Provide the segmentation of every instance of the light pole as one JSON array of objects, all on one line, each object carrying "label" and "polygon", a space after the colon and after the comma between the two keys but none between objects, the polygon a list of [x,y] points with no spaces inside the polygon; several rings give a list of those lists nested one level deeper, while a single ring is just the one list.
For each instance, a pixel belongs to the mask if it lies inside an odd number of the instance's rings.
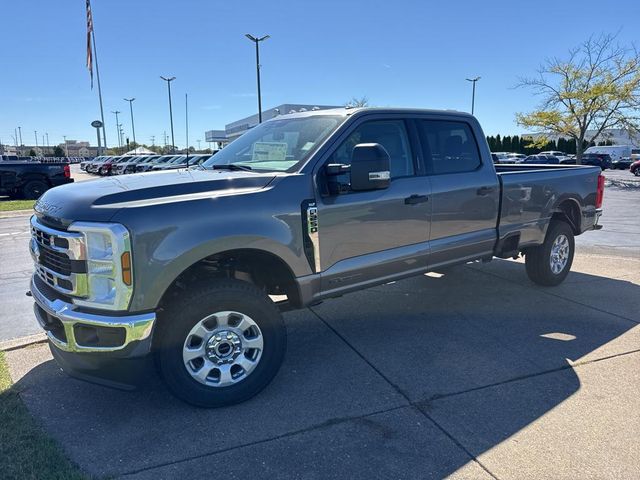
[{"label": "light pole", "polygon": [[466,80],[470,82],[472,82],[473,86],[472,87],[472,107],[471,112],[472,116],[474,114],[475,94],[476,83],[481,77],[479,76],[471,79],[467,78]]},{"label": "light pole", "polygon": [[135,99],[136,98],[129,98],[131,99],[124,98],[125,101],[129,102],[132,126],[132,131],[134,146],[135,144],[137,148],[135,132],[134,120],[132,104]]},{"label": "light pole", "polygon": [[198,151],[202,150],[201,149],[201,145],[200,147],[201,143],[201,140],[198,139],[197,141],[198,145]]},{"label": "light pole", "polygon": [[121,112],[116,110],[117,111],[112,111],[111,113],[115,114],[116,120],[117,133],[118,143],[118,153],[120,153],[121,143],[121,137],[119,132],[120,130],[120,126],[118,116]]},{"label": "light pole", "polygon": [[67,141],[67,137],[65,136],[63,136],[65,148],[65,151],[66,157],[69,157],[68,146]]},{"label": "light pole", "polygon": [[36,157],[38,154],[38,149],[39,151],[38,144],[37,131],[34,130],[34,134],[35,138],[36,148],[35,153],[36,151]]},{"label": "light pole", "polygon": [[170,114],[171,134],[172,142],[171,146],[172,153],[175,153],[175,145],[174,132],[172,112],[171,87],[170,86],[172,81],[176,79],[176,77],[166,77],[160,76],[161,79],[167,82],[168,90],[169,108]]},{"label": "light pole", "polygon": [[271,37],[269,35],[265,35],[261,37],[256,37],[250,34],[245,34],[246,37],[251,41],[255,43],[256,61],[257,86],[258,104],[258,111],[259,123],[263,122],[262,121],[261,91],[260,74],[259,48],[259,43]]},{"label": "light pole", "polygon": [[48,133],[45,133],[46,137],[47,153],[48,155],[49,153],[50,148],[49,143],[49,137]]}]

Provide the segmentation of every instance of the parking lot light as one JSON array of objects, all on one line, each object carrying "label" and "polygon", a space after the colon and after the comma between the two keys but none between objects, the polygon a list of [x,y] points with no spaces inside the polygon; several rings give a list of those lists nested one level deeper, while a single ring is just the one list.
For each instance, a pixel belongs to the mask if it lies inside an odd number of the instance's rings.
[{"label": "parking lot light", "polygon": [[259,43],[271,37],[269,35],[265,35],[261,37],[256,37],[250,34],[245,34],[246,37],[251,41],[255,43],[256,59],[257,88],[258,102],[258,111],[259,123],[262,123],[261,93],[260,72],[259,49]]}]

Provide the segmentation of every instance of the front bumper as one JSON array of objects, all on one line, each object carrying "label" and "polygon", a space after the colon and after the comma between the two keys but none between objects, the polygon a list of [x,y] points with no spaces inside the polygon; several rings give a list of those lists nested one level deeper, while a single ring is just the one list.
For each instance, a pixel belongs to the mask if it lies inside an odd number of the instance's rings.
[{"label": "front bumper", "polygon": [[78,310],[76,306],[52,295],[47,289],[46,285],[39,287],[40,279],[34,275],[31,281],[31,292],[35,301],[34,310],[36,318],[46,333],[52,345],[63,352],[74,353],[102,353],[121,358],[141,357],[148,354],[151,349],[152,332],[157,316],[154,312],[122,316],[114,316],[82,312]]}]

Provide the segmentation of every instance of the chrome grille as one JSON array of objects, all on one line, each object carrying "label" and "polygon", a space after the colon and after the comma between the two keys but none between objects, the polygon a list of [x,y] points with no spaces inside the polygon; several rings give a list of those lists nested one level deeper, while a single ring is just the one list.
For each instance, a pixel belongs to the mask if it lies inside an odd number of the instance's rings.
[{"label": "chrome grille", "polygon": [[30,251],[35,264],[35,272],[42,280],[55,289],[67,295],[86,296],[87,292],[86,253],[84,236],[78,233],[52,229],[40,223],[34,215],[31,219],[31,227],[32,239],[30,247]]}]

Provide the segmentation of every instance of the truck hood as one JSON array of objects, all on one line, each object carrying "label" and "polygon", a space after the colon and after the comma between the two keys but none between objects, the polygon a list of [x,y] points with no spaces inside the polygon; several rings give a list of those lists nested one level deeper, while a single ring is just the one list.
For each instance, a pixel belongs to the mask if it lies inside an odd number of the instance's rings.
[{"label": "truck hood", "polygon": [[268,185],[276,176],[272,173],[234,172],[223,170],[194,170],[172,170],[104,178],[99,180],[78,182],[54,188],[44,193],[36,203],[34,208],[38,217],[49,223],[67,227],[72,221],[109,221],[119,209],[129,207],[136,207],[238,194],[261,189]]}]

